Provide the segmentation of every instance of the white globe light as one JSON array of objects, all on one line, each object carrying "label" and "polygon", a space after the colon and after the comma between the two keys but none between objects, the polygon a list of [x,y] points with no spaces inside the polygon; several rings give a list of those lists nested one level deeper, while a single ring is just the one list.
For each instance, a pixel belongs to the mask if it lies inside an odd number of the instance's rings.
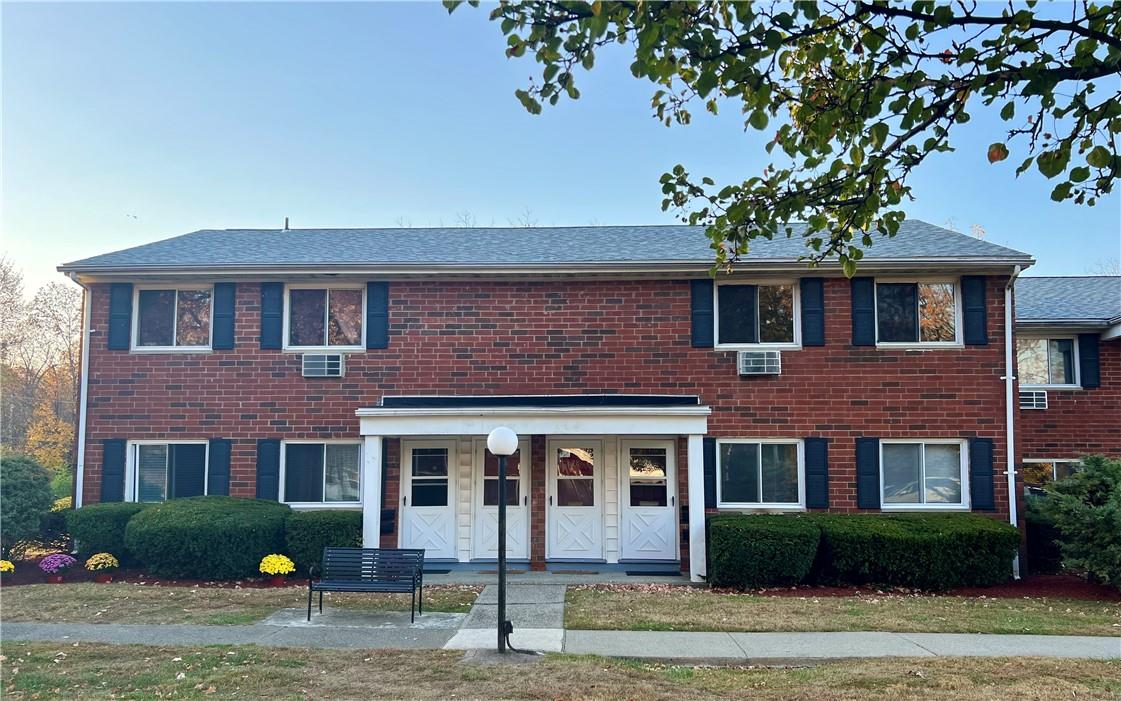
[{"label": "white globe light", "polygon": [[489,451],[496,456],[509,456],[515,453],[518,448],[518,436],[513,430],[505,426],[501,426],[491,431],[487,439],[487,446]]}]

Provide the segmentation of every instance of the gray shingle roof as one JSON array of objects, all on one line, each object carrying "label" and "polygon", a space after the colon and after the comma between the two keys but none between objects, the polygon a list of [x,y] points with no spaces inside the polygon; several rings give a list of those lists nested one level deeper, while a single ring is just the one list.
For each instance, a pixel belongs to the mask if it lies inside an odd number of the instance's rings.
[{"label": "gray shingle roof", "polygon": [[1081,276],[1077,277],[1021,277],[1016,280],[1016,317],[1018,322],[1061,321],[1073,322],[1082,321],[1110,322],[1121,317],[1121,276]]},{"label": "gray shingle roof", "polygon": [[[380,229],[202,230],[161,241],[68,263],[59,268],[68,272],[97,272],[178,268],[255,268],[300,266],[459,265],[499,266],[506,265],[545,266],[588,263],[654,264],[685,263],[711,264],[714,254],[701,226],[592,226],[586,227],[516,228],[416,228]],[[1030,263],[1029,255],[916,220],[907,220],[896,237],[889,239],[878,237],[864,259],[874,261],[923,259],[1012,261]],[[747,261],[795,261],[807,251],[801,237],[753,241]]]}]

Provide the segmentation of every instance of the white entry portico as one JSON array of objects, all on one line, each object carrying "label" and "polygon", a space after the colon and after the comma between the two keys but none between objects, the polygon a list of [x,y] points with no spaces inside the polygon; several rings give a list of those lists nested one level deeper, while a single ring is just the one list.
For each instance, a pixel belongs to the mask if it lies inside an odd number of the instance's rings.
[{"label": "white entry portico", "polygon": [[[435,397],[432,402],[384,399],[381,406],[357,409],[363,441],[363,540],[366,547],[377,547],[380,538],[383,437],[401,439],[401,495],[398,507],[398,543],[403,546],[431,548],[432,557],[463,562],[488,557],[486,516],[495,505],[487,493],[492,491],[479,440],[497,426],[508,426],[521,436],[517,475],[511,475],[509,507],[518,516],[507,554],[513,559],[526,559],[534,514],[545,514],[545,558],[558,561],[584,560],[604,562],[678,559],[678,525],[682,507],[677,497],[676,439],[685,438],[687,487],[689,572],[693,581],[700,581],[706,573],[703,456],[702,442],[710,409],[694,397],[666,398],[635,397],[631,404],[624,395],[594,395],[575,397]],[[528,476],[545,470],[544,504],[534,504]],[[530,437],[543,437],[545,464],[529,448]],[[420,506],[410,510],[410,498]]]}]

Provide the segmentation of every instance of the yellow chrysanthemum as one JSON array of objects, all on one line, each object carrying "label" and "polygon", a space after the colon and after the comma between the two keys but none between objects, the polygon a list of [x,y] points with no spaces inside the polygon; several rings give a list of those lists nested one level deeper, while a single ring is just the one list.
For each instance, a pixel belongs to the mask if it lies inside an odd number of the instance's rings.
[{"label": "yellow chrysanthemum", "polygon": [[15,571],[14,565],[11,561],[5,560],[0,560],[0,573],[11,573]]},{"label": "yellow chrysanthemum", "polygon": [[86,562],[86,569],[91,571],[106,570],[116,570],[119,566],[119,561],[112,554],[103,552],[104,553],[98,553],[90,557]]},{"label": "yellow chrysanthemum", "polygon": [[280,575],[289,574],[295,571],[295,566],[293,561],[285,555],[277,554],[269,554],[262,559],[259,569],[262,573],[275,576]]}]

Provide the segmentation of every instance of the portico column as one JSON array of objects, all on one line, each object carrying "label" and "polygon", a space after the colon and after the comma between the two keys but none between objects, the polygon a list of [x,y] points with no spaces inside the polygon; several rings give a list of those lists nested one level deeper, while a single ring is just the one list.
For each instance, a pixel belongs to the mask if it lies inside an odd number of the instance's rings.
[{"label": "portico column", "polygon": [[362,543],[364,548],[380,548],[382,463],[382,436],[364,436],[362,476]]},{"label": "portico column", "polygon": [[702,434],[687,436],[687,456],[689,539],[690,579],[694,582],[702,582],[707,573],[705,511],[703,439]]}]

